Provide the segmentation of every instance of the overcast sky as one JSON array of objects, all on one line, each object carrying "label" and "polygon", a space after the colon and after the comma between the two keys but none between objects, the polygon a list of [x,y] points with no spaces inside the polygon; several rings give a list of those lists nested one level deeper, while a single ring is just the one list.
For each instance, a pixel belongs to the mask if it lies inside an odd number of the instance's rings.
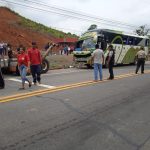
[{"label": "overcast sky", "polygon": [[[90,16],[94,16],[105,19],[109,20],[113,20],[128,24],[137,26],[144,25],[150,26],[150,4],[149,0],[123,0],[125,1],[117,0],[29,0],[31,1],[40,2],[45,4],[46,5],[54,6],[68,10],[75,11],[82,13],[87,14]],[[117,27],[117,25],[111,27],[112,23],[108,22],[109,26],[105,24],[104,25],[102,21],[96,22],[92,21],[85,21],[77,19],[59,15],[55,13],[46,12],[25,7],[10,3],[7,2],[7,6],[12,8],[14,10],[27,18],[31,19],[42,24],[53,27],[58,28],[66,32],[69,32],[78,34],[78,35],[82,33],[87,30],[88,27],[92,24],[97,24],[99,28],[107,28],[121,30],[126,31],[130,31],[135,30],[130,28],[130,30],[126,27]],[[41,5],[36,5],[32,3],[27,0],[8,0],[8,1],[20,3],[24,4],[25,3],[30,5],[31,6],[49,10],[52,11],[52,9],[51,8],[47,8]],[[4,5],[4,3],[0,2],[0,5]],[[58,13],[63,13],[61,12],[57,10]]]}]

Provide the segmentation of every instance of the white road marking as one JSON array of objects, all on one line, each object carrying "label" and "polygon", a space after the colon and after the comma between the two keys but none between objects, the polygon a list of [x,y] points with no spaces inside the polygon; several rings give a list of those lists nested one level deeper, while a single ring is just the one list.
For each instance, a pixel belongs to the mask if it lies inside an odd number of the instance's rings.
[{"label": "white road marking", "polygon": [[[38,86],[50,89],[55,88],[55,86],[53,86],[42,84],[37,84],[37,86]],[[21,84],[22,81],[18,79],[14,78],[7,78],[9,79],[5,79],[8,80],[18,82],[20,82]]]}]

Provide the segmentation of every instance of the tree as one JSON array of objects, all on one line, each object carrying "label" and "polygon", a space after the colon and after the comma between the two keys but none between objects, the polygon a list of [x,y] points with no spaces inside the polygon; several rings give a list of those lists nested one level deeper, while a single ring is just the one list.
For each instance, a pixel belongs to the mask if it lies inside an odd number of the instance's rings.
[{"label": "tree", "polygon": [[135,32],[140,36],[143,36],[148,34],[150,30],[150,29],[148,29],[147,30],[146,25],[144,25],[140,26],[138,29],[137,28]]},{"label": "tree", "polygon": [[88,29],[89,30],[97,29],[97,25],[96,24],[92,24]]}]

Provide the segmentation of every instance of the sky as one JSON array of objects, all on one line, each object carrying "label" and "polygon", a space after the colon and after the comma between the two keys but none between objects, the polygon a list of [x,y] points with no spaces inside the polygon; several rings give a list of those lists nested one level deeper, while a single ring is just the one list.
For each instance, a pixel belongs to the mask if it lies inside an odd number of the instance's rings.
[{"label": "sky", "polygon": [[[98,28],[106,28],[124,31],[127,32],[132,32],[137,28],[142,25],[146,25],[147,29],[148,28],[150,27],[150,21],[149,17],[150,13],[150,4],[149,0],[123,0],[125,1],[117,0],[18,0],[7,0],[7,2],[4,1],[6,0],[0,0],[0,5],[9,7],[23,16],[39,23],[41,23],[49,27],[52,27],[61,30],[65,32],[69,32],[74,33],[80,35],[86,31],[92,23],[93,24],[97,24]],[[74,18],[74,14],[70,14],[68,11],[64,16],[57,13],[65,13],[59,10],[55,10],[51,8],[53,6],[62,9],[80,13],[80,14],[83,14],[77,16],[81,18],[80,19]],[[19,3],[25,5],[29,5],[29,6],[38,8],[40,9],[35,9],[14,4],[15,3]],[[96,17],[98,18],[107,20],[107,22],[105,21],[100,20],[96,21],[92,19],[91,18]],[[90,18],[90,19],[83,20],[84,14],[91,17]],[[127,26],[123,26],[119,23],[126,24],[127,24]],[[69,17],[65,15],[69,15],[73,15],[73,17]],[[41,3],[40,5],[32,2]],[[45,11],[41,11],[41,9],[47,10]],[[111,21],[115,21],[114,25]],[[52,6],[50,7],[45,7],[47,6]]]}]

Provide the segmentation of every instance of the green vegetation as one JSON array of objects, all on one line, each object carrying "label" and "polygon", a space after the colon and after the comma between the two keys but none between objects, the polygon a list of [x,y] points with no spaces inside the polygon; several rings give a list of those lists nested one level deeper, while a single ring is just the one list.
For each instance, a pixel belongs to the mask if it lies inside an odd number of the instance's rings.
[{"label": "green vegetation", "polygon": [[50,35],[58,38],[71,37],[78,37],[74,34],[68,33],[65,33],[61,31],[55,30],[57,29],[50,28],[42,24],[34,22],[35,21],[32,21],[29,19],[22,17],[21,18],[21,22],[20,20],[19,24],[25,27],[29,27],[31,29],[42,33],[46,33],[50,34]]}]

